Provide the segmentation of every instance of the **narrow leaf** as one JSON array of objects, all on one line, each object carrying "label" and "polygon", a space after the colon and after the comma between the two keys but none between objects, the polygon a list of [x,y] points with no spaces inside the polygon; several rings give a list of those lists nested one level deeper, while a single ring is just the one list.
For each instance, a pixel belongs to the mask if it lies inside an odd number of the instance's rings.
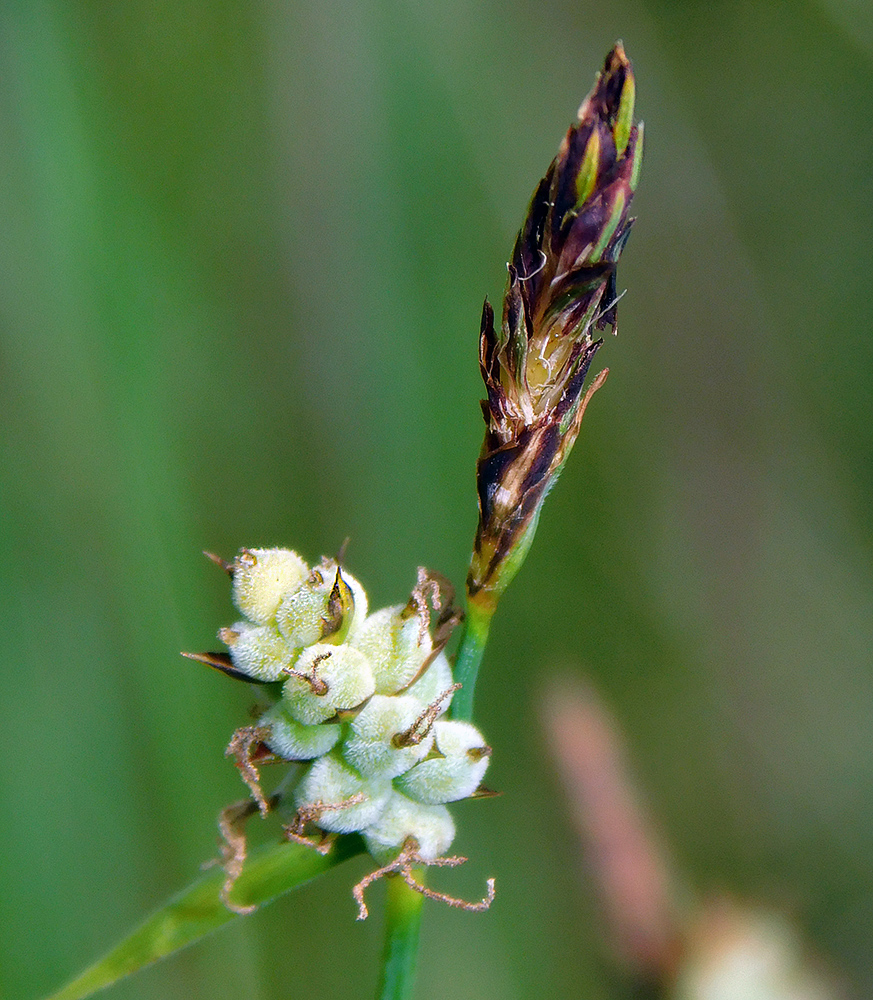
[{"label": "narrow leaf", "polygon": [[[80,1000],[132,973],[199,940],[218,928],[240,917],[228,909],[219,896],[226,876],[223,870],[217,867],[171,900],[111,951],[47,1000]],[[291,843],[271,845],[251,854],[232,892],[234,903],[241,905],[264,904],[326,872],[343,861],[363,852],[364,848],[360,837],[340,837],[328,855],[322,855],[310,848]]]}]

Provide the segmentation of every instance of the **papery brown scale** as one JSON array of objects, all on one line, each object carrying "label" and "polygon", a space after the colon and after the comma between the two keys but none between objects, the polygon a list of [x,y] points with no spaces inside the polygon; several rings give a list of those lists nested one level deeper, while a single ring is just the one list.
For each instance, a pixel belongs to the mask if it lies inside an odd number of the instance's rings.
[{"label": "papery brown scale", "polygon": [[601,154],[601,166],[598,171],[599,182],[597,192],[585,202],[563,233],[563,245],[554,249],[561,254],[554,272],[559,275],[572,268],[576,262],[588,252],[608,222],[617,198],[622,190],[625,202],[624,213],[625,222],[618,226],[603,255],[604,259],[617,260],[618,255],[608,252],[618,244],[619,236],[630,221],[627,216],[632,196],[630,184],[638,136],[637,127],[633,128],[625,155],[616,164],[614,160],[614,142],[602,143],[601,150],[606,146],[610,151],[614,162],[610,165],[605,163]]},{"label": "papery brown scale", "polygon": [[[584,382],[589,368],[594,356],[602,345],[604,341],[601,339],[586,345],[577,345],[573,353],[578,356],[578,367],[568,380],[565,388],[555,409],[555,415],[560,421],[580,401],[584,387]],[[575,356],[572,361],[576,363],[577,358]]]},{"label": "papery brown scale", "polygon": [[524,369],[524,356],[527,341],[532,337],[531,312],[525,301],[524,288],[514,267],[509,265],[509,274],[508,289],[505,297],[503,331],[505,344],[503,353],[511,379],[516,379]]},{"label": "papery brown scale", "polygon": [[[523,428],[511,442],[495,449],[480,460],[478,482],[481,519],[475,547],[478,553],[489,547],[492,551],[482,579],[488,579],[492,572],[506,557],[524,529],[531,521],[551,483],[556,457],[560,451],[562,439],[557,424],[545,421]],[[499,526],[497,531],[488,531],[486,526]]]},{"label": "papery brown scale", "polygon": [[543,490],[547,485],[554,466],[554,460],[560,449],[562,437],[556,423],[549,421],[533,431],[538,440],[537,447],[530,452],[532,456],[521,485],[522,503],[522,513],[525,521],[532,514],[540,502]]},{"label": "papery brown scale", "polygon": [[497,337],[494,325],[494,312],[487,298],[484,303],[480,331],[480,368],[482,376],[489,390],[490,398],[492,387],[499,386],[500,378],[500,368],[498,356],[498,346]]},{"label": "papery brown scale", "polygon": [[530,280],[541,273],[543,261],[542,246],[546,223],[551,208],[550,199],[550,192],[555,163],[553,162],[546,174],[540,182],[531,199],[525,223],[517,238],[512,255],[512,262],[519,274]]},{"label": "papery brown scale", "polygon": [[581,105],[578,114],[580,120],[595,115],[612,127],[615,123],[622,93],[627,82],[630,71],[630,66],[621,43],[617,43],[607,56],[603,69],[599,75],[593,88]]},{"label": "papery brown scale", "polygon": [[[566,230],[567,215],[577,206],[577,180],[589,138],[596,127],[594,123],[586,123],[571,128],[566,135],[557,159],[552,184],[551,199],[553,203],[551,230],[551,248],[553,253],[559,253]],[[604,145],[601,141],[601,151]]]},{"label": "papery brown scale", "polygon": [[606,193],[588,201],[583,209],[576,217],[566,236],[556,269],[556,274],[561,277],[578,266],[592,267],[596,262],[582,263],[590,252],[594,243],[609,219],[614,201],[614,189],[609,189]]},{"label": "papery brown scale", "polygon": [[[498,342],[493,320],[493,311],[487,299],[484,304],[480,340],[480,369],[487,393],[487,400],[482,401],[482,408],[488,434],[492,431],[495,425],[503,426],[508,422],[510,401],[501,380],[501,358],[502,348]],[[487,439],[484,448],[489,448]]]},{"label": "papery brown scale", "polygon": [[[556,278],[550,290],[549,298],[545,304],[544,317],[551,322],[558,316],[563,316],[568,309],[579,309],[583,314],[591,304],[594,298],[608,282],[615,271],[615,265],[611,262],[606,261],[590,265],[580,265]],[[573,335],[576,331],[571,327],[566,327],[567,335]]]},{"label": "papery brown scale", "polygon": [[616,166],[621,160],[617,159],[615,143],[611,128],[601,121],[597,123],[596,128],[600,139],[599,156],[597,170],[598,176],[608,180],[611,173],[615,170]]}]

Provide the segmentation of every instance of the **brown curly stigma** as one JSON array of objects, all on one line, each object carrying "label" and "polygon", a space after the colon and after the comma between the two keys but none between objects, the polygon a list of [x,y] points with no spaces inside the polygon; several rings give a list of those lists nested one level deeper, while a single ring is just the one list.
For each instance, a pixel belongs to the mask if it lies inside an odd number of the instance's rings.
[{"label": "brown curly stigma", "polygon": [[439,715],[441,703],[462,687],[461,683],[455,683],[440,694],[419,716],[408,729],[394,735],[391,742],[394,747],[399,749],[419,745],[427,736]]},{"label": "brown curly stigma", "polygon": [[319,655],[314,659],[311,670],[307,673],[288,668],[283,671],[283,676],[295,677],[303,681],[309,685],[313,695],[320,697],[326,696],[329,690],[329,685],[321,678],[317,677],[317,671],[320,664],[329,659],[332,655],[331,651]]},{"label": "brown curly stigma", "polygon": [[310,824],[316,823],[324,813],[347,809],[366,801],[366,796],[360,792],[337,803],[316,802],[299,807],[292,821],[283,827],[283,835],[288,840],[314,849],[321,854],[328,854],[336,837],[323,830],[318,831],[318,840],[306,834],[306,827]]},{"label": "brown curly stigma", "polygon": [[468,858],[457,856],[436,858],[431,860],[422,858],[419,852],[419,845],[415,838],[410,836],[406,839],[398,856],[391,862],[364,877],[352,890],[353,896],[359,907],[357,920],[365,920],[368,916],[369,912],[364,900],[364,891],[374,882],[386,876],[400,875],[409,887],[426,898],[445,903],[450,906],[472,912],[483,912],[489,909],[495,897],[495,879],[489,878],[486,883],[486,896],[480,901],[470,902],[431,889],[415,879],[413,872],[413,865],[428,867],[455,867],[466,862]]},{"label": "brown curly stigma", "polygon": [[[450,630],[463,618],[463,613],[454,606],[455,589],[449,580],[441,574],[420,566],[417,572],[417,582],[411,593],[410,598],[403,612],[405,617],[418,616],[420,625],[419,632],[419,643],[423,642],[431,623],[431,609],[437,613],[436,632],[441,632],[451,622]],[[448,638],[447,633],[440,647],[444,646]]]},{"label": "brown curly stigma", "polygon": [[418,567],[417,582],[401,615],[406,618],[416,615],[419,619],[419,632],[418,641],[420,646],[431,626],[431,613],[427,602],[437,615],[431,639],[431,651],[415,674],[397,693],[405,691],[420,678],[445,647],[455,627],[464,620],[464,612],[454,604],[456,589],[445,576],[424,567]]},{"label": "brown curly stigma", "polygon": [[[253,799],[244,799],[228,806],[220,811],[218,825],[221,836],[219,843],[222,858],[221,863],[227,876],[218,895],[228,910],[241,915],[249,914],[258,908],[254,905],[243,905],[232,902],[229,897],[232,890],[242,871],[247,854],[247,841],[245,831],[245,822],[259,811],[259,804]],[[275,806],[279,796],[272,796],[269,806]],[[204,869],[216,863],[215,859],[205,864]]]},{"label": "brown curly stigma", "polygon": [[263,742],[270,734],[270,727],[258,726],[245,726],[235,731],[225,751],[225,755],[234,757],[236,766],[243,780],[250,790],[262,817],[266,817],[270,810],[270,803],[265,797],[260,785],[260,774],[255,762],[263,763],[276,758]]}]

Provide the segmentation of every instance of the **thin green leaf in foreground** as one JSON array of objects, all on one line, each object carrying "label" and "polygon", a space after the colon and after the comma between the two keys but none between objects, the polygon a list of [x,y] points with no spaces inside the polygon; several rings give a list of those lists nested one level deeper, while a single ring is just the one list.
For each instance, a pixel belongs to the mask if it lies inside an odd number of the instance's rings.
[{"label": "thin green leaf in foreground", "polygon": [[[226,908],[220,897],[220,891],[226,877],[222,869],[217,867],[157,911],[114,949],[47,1000],[80,1000],[132,973],[197,941],[218,928],[240,917]],[[264,904],[326,872],[343,861],[363,852],[364,848],[360,837],[339,837],[329,855],[324,856],[309,848],[291,842],[272,845],[252,853],[231,894],[234,902],[243,906]]]}]

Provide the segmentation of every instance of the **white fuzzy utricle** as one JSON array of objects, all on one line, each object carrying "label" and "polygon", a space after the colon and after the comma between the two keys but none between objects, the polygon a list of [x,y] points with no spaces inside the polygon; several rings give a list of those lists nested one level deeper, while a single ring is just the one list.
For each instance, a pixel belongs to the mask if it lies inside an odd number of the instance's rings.
[{"label": "white fuzzy utricle", "polygon": [[273,753],[287,760],[307,760],[320,757],[332,749],[341,737],[341,726],[336,724],[304,725],[293,719],[289,714],[283,700],[274,705],[258,719],[257,727],[268,727],[271,733],[263,740]]},{"label": "white fuzzy utricle", "polygon": [[272,625],[256,625],[245,620],[237,623],[230,629],[222,629],[218,636],[227,644],[234,667],[241,672],[255,679],[269,682],[279,680],[291,665],[297,654],[296,650],[292,649]]},{"label": "white fuzzy utricle", "polygon": [[233,573],[233,598],[240,611],[250,620],[258,624],[271,624],[275,622],[276,611],[284,597],[298,588],[309,574],[309,567],[299,555],[291,550],[279,548],[263,549],[241,549],[234,562]]},{"label": "white fuzzy utricle", "polygon": [[[343,745],[343,756],[364,776],[393,778],[407,771],[430,752],[433,742],[433,733],[422,728],[416,732],[410,731],[427,707],[411,695],[389,697],[376,694],[351,722],[349,735]],[[396,738],[408,733],[407,741],[421,739],[408,745],[396,746]]]},{"label": "white fuzzy utricle", "polygon": [[432,649],[430,634],[421,629],[421,621],[417,615],[407,616],[403,604],[382,609],[370,615],[357,630],[353,640],[354,645],[366,653],[372,665],[376,684],[376,693],[389,695],[394,694],[407,686],[417,675]]},{"label": "white fuzzy utricle", "polygon": [[334,751],[315,761],[301,780],[295,791],[295,803],[298,807],[317,812],[316,825],[329,832],[346,833],[361,831],[378,820],[391,794],[391,782],[383,779],[365,779],[337,756]]},{"label": "white fuzzy utricle", "polygon": [[394,790],[377,821],[363,831],[368,850],[381,864],[391,860],[410,836],[417,842],[417,852],[423,860],[432,860],[446,853],[454,838],[455,826],[449,811],[443,806],[430,806],[415,802]]},{"label": "white fuzzy utricle", "polygon": [[419,802],[427,804],[445,803],[469,797],[481,783],[488,765],[490,751],[481,734],[470,722],[438,720],[434,727],[435,744],[442,756],[423,761],[397,779],[397,787],[405,794]]},{"label": "white fuzzy utricle", "polygon": [[[406,689],[405,693],[415,697],[425,704],[430,704],[451,688],[453,680],[451,667],[445,653],[440,652],[419,678]],[[440,702],[437,715],[441,716],[447,711],[451,704],[453,695],[451,693]]]},{"label": "white fuzzy utricle", "polygon": [[374,693],[373,673],[365,655],[349,645],[314,644],[305,650],[294,664],[295,675],[289,676],[283,687],[283,696],[287,704],[289,713],[299,722],[309,725],[320,723],[334,716],[338,711],[356,708]]}]

